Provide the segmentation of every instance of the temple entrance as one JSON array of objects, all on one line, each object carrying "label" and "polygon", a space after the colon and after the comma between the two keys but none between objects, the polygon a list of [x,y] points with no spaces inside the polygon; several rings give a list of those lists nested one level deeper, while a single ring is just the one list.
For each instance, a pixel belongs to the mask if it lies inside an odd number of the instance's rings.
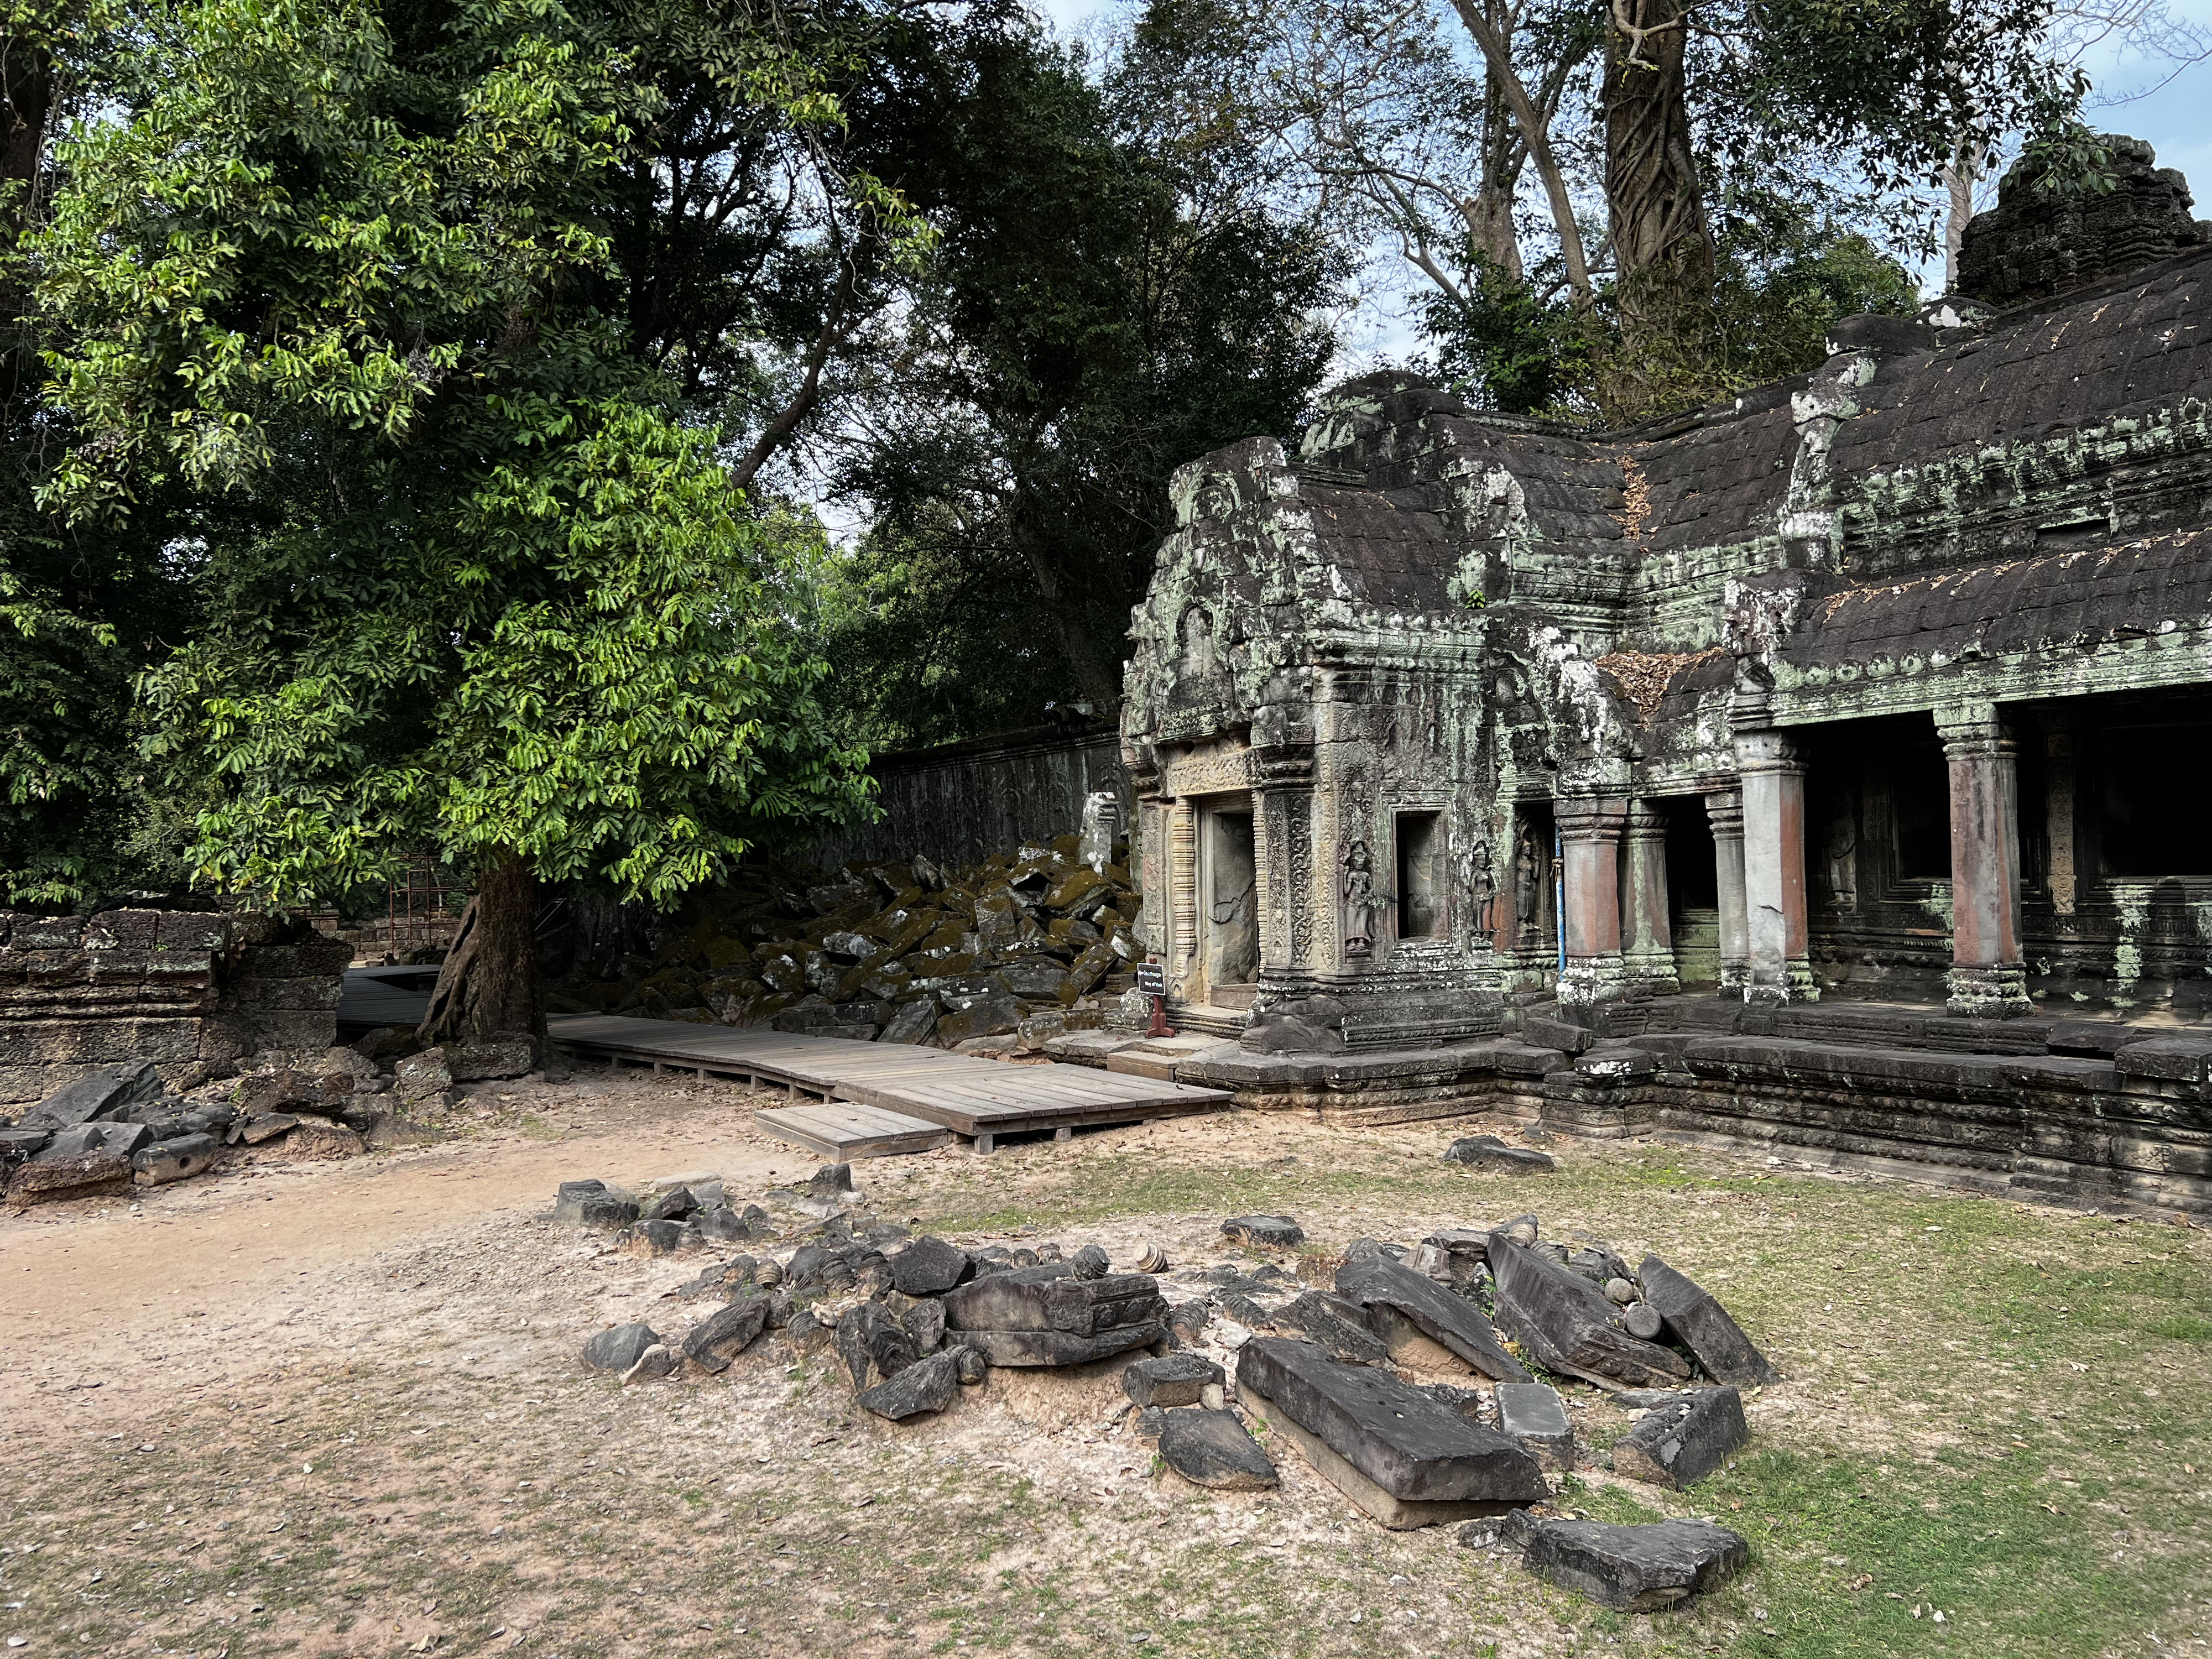
[{"label": "temple entrance", "polygon": [[1255,994],[1259,962],[1255,818],[1248,799],[1201,807],[1200,826],[1200,962],[1202,981],[1201,1000],[1220,1006],[1249,1008]]}]

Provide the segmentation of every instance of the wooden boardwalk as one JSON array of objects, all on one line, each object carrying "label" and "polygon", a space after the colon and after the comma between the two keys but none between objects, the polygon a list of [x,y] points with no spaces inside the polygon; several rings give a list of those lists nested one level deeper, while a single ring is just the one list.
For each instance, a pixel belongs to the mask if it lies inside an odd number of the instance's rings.
[{"label": "wooden boardwalk", "polygon": [[[944,1130],[970,1139],[978,1152],[988,1152],[1001,1135],[1048,1129],[1065,1140],[1075,1127],[1137,1122],[1227,1107],[1230,1092],[1071,1065],[1018,1066],[930,1048],[807,1036],[770,1030],[613,1016],[563,1016],[547,1020],[551,1040],[571,1052],[785,1088],[794,1098],[794,1106],[756,1114],[763,1129],[830,1155],[846,1157],[920,1150],[941,1141]],[[839,1102],[867,1110],[840,1110]]]}]

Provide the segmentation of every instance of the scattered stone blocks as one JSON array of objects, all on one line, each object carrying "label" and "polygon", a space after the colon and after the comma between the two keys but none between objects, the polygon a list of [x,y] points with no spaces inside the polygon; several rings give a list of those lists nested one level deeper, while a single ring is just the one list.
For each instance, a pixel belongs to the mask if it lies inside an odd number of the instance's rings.
[{"label": "scattered stone blocks", "polygon": [[1770,1386],[1780,1381],[1780,1373],[1748,1338],[1719,1302],[1694,1282],[1654,1255],[1646,1255],[1638,1271],[1646,1304],[1692,1352],[1704,1370],[1718,1382],[1745,1387]]},{"label": "scattered stone blocks", "polygon": [[1498,1316],[1544,1367],[1608,1388],[1663,1385],[1688,1378],[1690,1366],[1674,1352],[1632,1336],[1616,1323],[1620,1312],[1591,1282],[1532,1249],[1511,1243],[1504,1231],[1492,1236],[1488,1260],[1498,1286]]}]

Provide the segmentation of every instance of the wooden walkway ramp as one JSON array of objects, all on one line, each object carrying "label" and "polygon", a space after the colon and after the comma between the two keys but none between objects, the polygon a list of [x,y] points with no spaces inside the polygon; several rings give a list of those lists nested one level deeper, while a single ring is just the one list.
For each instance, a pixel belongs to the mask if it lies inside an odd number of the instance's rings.
[{"label": "wooden walkway ramp", "polygon": [[549,1018],[551,1041],[573,1053],[783,1087],[793,1097],[794,1105],[756,1113],[757,1122],[768,1132],[839,1159],[925,1150],[957,1133],[987,1153],[1000,1136],[1048,1129],[1066,1140],[1075,1127],[1130,1123],[1225,1108],[1230,1092],[1066,1065],[1018,1066],[930,1048],[629,1017],[577,1015]]}]

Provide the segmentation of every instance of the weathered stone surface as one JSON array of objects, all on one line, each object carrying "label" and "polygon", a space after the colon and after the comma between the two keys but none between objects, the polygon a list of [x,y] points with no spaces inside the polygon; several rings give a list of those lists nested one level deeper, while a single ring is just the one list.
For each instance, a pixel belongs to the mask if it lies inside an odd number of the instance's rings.
[{"label": "weathered stone surface", "polygon": [[1780,1373],[1749,1339],[1718,1301],[1686,1276],[1654,1255],[1646,1255],[1639,1269],[1644,1302],[1692,1352],[1706,1373],[1718,1382],[1744,1387],[1770,1386],[1781,1381]]},{"label": "weathered stone surface", "polygon": [[661,1340],[650,1326],[640,1322],[604,1329],[587,1340],[582,1350],[582,1362],[591,1368],[620,1373],[630,1370],[648,1347],[659,1343]]},{"label": "weathered stone surface", "polygon": [[1575,1437],[1571,1421],[1559,1393],[1546,1383],[1533,1382],[1500,1382],[1496,1391],[1499,1431],[1530,1453],[1547,1470],[1563,1471],[1572,1468],[1574,1460]]},{"label": "weathered stone surface", "polygon": [[152,1061],[135,1061],[100,1066],[47,1096],[21,1115],[21,1124],[31,1127],[61,1128],[87,1122],[159,1097],[163,1090],[160,1073]]},{"label": "weathered stone surface", "polygon": [[896,1004],[889,1020],[884,1023],[877,1040],[884,1043],[912,1045],[926,1042],[936,1027],[939,1016],[934,998],[923,996]]},{"label": "weathered stone surface", "polygon": [[635,1364],[621,1375],[623,1385],[665,1378],[673,1374],[681,1362],[681,1356],[662,1344],[656,1343],[645,1348]]},{"label": "weathered stone surface", "polygon": [[1540,1519],[1519,1510],[1506,1517],[1501,1529],[1505,1540],[1520,1550],[1531,1572],[1618,1612],[1650,1613],[1715,1588],[1748,1564],[1748,1547],[1739,1534],[1711,1522],[1679,1518],[1631,1527],[1589,1521]]},{"label": "weathered stone surface", "polygon": [[1148,1274],[1110,1274],[1092,1280],[1077,1279],[1068,1263],[1056,1263],[1018,1269],[972,1280],[944,1294],[948,1328],[961,1331],[994,1330],[1059,1331],[1085,1337],[1131,1325],[1164,1321],[1166,1310],[1155,1279]]},{"label": "weathered stone surface", "polygon": [[766,1212],[756,1206],[750,1206],[741,1212],[725,1204],[696,1212],[689,1219],[706,1238],[724,1243],[746,1242],[764,1237],[772,1231]]},{"label": "weathered stone surface", "polygon": [[18,1210],[37,1203],[128,1194],[132,1183],[132,1164],[130,1153],[98,1151],[77,1158],[53,1158],[49,1151],[18,1166],[9,1178],[5,1201]]},{"label": "weathered stone surface", "polygon": [[948,1352],[929,1355],[902,1369],[896,1374],[858,1394],[858,1403],[871,1413],[896,1422],[921,1414],[942,1411],[957,1398],[962,1381],[960,1355]]},{"label": "weathered stone surface", "polygon": [[445,1045],[446,1068],[455,1083],[520,1077],[536,1068],[538,1056],[533,1042],[519,1038],[483,1043]]},{"label": "weathered stone surface", "polygon": [[1380,1253],[1355,1261],[1347,1260],[1334,1276],[1338,1294],[1367,1309],[1387,1308],[1432,1341],[1437,1342],[1485,1376],[1504,1382],[1528,1382],[1530,1373],[1504,1349],[1489,1320],[1474,1304],[1448,1291],[1403,1263]]},{"label": "weathered stone surface", "polygon": [[896,1376],[915,1363],[921,1357],[914,1339],[901,1322],[878,1303],[866,1302],[843,1314],[837,1325],[836,1350],[849,1373],[856,1395]]},{"label": "weathered stone surface", "polygon": [[1158,1450],[1164,1462],[1176,1474],[1199,1486],[1216,1490],[1246,1491],[1273,1489],[1279,1483],[1276,1467],[1250,1436],[1232,1410],[1192,1408],[1165,1410],[1158,1437]]},{"label": "weathered stone surface", "polygon": [[935,1351],[943,1342],[946,1328],[943,1304],[934,1297],[911,1297],[894,1291],[884,1298],[884,1305],[891,1310],[912,1337],[920,1352],[927,1354]]},{"label": "weathered stone surface", "polygon": [[1689,1365],[1672,1352],[1632,1337],[1616,1322],[1620,1311],[1586,1279],[1530,1249],[1511,1243],[1503,1233],[1493,1236],[1489,1261],[1498,1285],[1498,1318],[1543,1366],[1609,1388],[1659,1386],[1687,1378]]},{"label": "weathered stone surface", "polygon": [[[1346,1493],[1368,1508],[1377,1494],[1391,1502],[1385,1525],[1423,1524],[1472,1515],[1485,1506],[1540,1501],[1550,1494],[1534,1460],[1504,1437],[1476,1426],[1382,1370],[1341,1364],[1310,1343],[1280,1338],[1255,1338],[1238,1354],[1239,1391],[1267,1402],[1271,1421],[1276,1415],[1311,1437],[1366,1484]],[[1321,1470],[1345,1489],[1339,1468]]]},{"label": "weathered stone surface", "polygon": [[1200,1354],[1179,1352],[1133,1361],[1122,1373],[1122,1387],[1130,1400],[1138,1407],[1174,1407],[1194,1406],[1200,1402],[1206,1388],[1221,1386],[1226,1380],[1223,1368]]},{"label": "weathered stone surface", "polygon": [[1735,1387],[1723,1385],[1692,1390],[1646,1413],[1612,1449],[1615,1474],[1669,1487],[1685,1487],[1712,1473],[1749,1438],[1740,1393]]},{"label": "weathered stone surface", "polygon": [[974,1265],[967,1252],[935,1236],[923,1235],[888,1258],[897,1290],[910,1296],[933,1296],[949,1291],[973,1275]]},{"label": "weathered stone surface", "polygon": [[1246,1245],[1271,1249],[1291,1249],[1303,1242],[1306,1235],[1296,1221],[1285,1216],[1254,1214],[1230,1218],[1222,1224],[1222,1233]]},{"label": "weathered stone surface", "polygon": [[684,1356],[710,1371],[720,1372],[760,1335],[766,1324],[769,1298],[759,1294],[743,1297],[718,1310],[687,1334],[684,1344]]},{"label": "weathered stone surface", "polygon": [[1545,1173],[1555,1169],[1554,1159],[1540,1151],[1510,1146],[1497,1136],[1481,1135],[1456,1139],[1443,1153],[1443,1160],[1480,1170],[1513,1173]]},{"label": "weathered stone surface", "polygon": [[641,1207],[640,1218],[647,1221],[661,1220],[684,1221],[692,1217],[702,1207],[689,1187],[678,1185],[661,1194]]},{"label": "weathered stone surface", "polygon": [[990,1365],[1014,1368],[1060,1367],[1086,1364],[1158,1341],[1164,1328],[1155,1322],[1113,1328],[1095,1335],[1081,1335],[1061,1331],[1003,1329],[965,1330],[951,1334],[959,1343],[980,1352]]},{"label": "weathered stone surface", "polygon": [[664,1220],[641,1220],[629,1229],[623,1242],[632,1253],[645,1255],[661,1255],[684,1253],[701,1248],[704,1242],[697,1230],[680,1222]]},{"label": "weathered stone surface", "polygon": [[1262,1318],[1266,1326],[1283,1334],[1299,1336],[1319,1346],[1336,1359],[1352,1364],[1382,1364],[1390,1358],[1389,1347],[1370,1327],[1365,1311],[1354,1304],[1321,1291],[1306,1291]]},{"label": "weathered stone surface", "polygon": [[964,1385],[978,1385],[987,1379],[989,1365],[988,1359],[981,1350],[971,1346],[963,1345],[944,1351],[946,1356],[953,1359],[957,1368],[958,1381]]}]

